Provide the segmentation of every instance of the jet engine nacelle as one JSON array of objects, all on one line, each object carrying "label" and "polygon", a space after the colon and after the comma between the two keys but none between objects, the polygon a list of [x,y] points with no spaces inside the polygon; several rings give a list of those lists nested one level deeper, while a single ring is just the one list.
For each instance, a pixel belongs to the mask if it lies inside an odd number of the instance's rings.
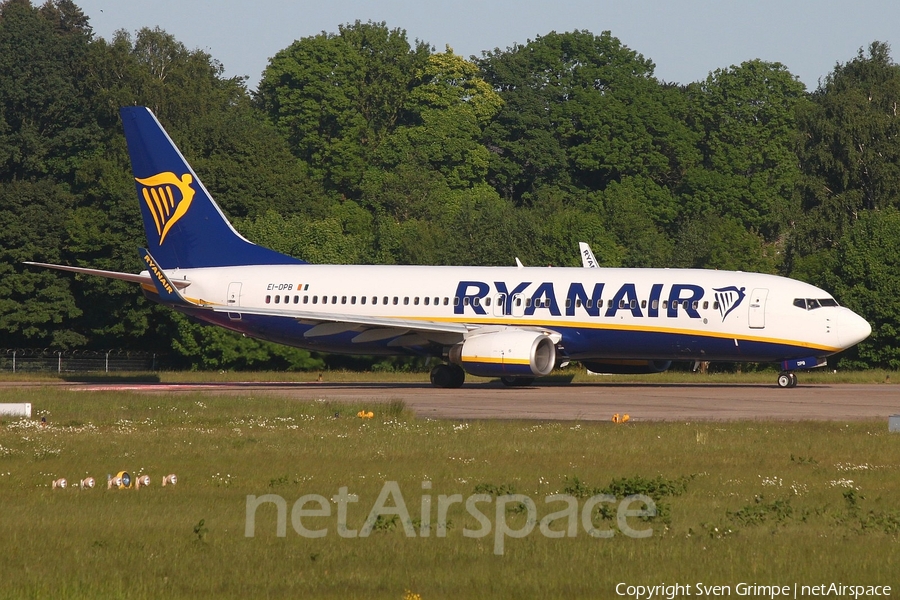
[{"label": "jet engine nacelle", "polygon": [[603,361],[582,361],[583,366],[593,373],[612,374],[645,374],[660,373],[667,370],[671,367],[672,361],[652,360],[605,360]]},{"label": "jet engine nacelle", "polygon": [[511,328],[472,336],[451,349],[450,361],[462,366],[465,371],[472,375],[488,377],[536,377],[549,375],[556,363],[556,345],[546,333]]}]

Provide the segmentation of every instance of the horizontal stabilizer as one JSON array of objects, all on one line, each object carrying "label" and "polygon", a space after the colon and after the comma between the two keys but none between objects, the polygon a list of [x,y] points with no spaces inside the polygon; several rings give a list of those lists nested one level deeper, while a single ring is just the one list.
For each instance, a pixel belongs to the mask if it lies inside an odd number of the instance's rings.
[{"label": "horizontal stabilizer", "polygon": [[[153,279],[148,275],[119,272],[70,266],[28,261],[25,261],[24,264],[95,276],[126,281],[141,284],[153,285]],[[183,289],[190,285],[190,282],[185,280],[172,280],[171,282],[176,288]]]}]

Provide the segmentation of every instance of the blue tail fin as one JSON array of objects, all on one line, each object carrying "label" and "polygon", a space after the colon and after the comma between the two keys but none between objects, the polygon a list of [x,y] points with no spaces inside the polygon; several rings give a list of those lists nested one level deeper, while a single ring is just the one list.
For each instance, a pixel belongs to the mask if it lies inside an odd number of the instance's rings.
[{"label": "blue tail fin", "polygon": [[234,229],[154,115],[148,108],[135,106],[120,109],[150,253],[163,269],[251,265],[304,264],[300,260],[251,243]]}]

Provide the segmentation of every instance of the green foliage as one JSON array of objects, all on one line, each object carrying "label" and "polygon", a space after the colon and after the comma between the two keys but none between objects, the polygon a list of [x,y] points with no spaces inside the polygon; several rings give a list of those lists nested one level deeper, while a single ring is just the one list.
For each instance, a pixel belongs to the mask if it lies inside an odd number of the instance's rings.
[{"label": "green foliage", "polygon": [[781,64],[754,60],[711,73],[705,81],[689,85],[688,92],[691,101],[690,122],[700,136],[699,146],[703,161],[685,174],[682,189],[688,214],[699,215],[712,211],[737,220],[744,228],[760,232],[766,240],[775,240],[788,222],[798,215],[793,199],[799,171],[794,150],[796,136],[795,111],[803,99],[804,85]]},{"label": "green foliage", "polygon": [[516,487],[512,484],[502,484],[498,485],[490,483],[478,483],[473,490],[473,494],[487,494],[496,497],[507,495],[512,495],[516,494]]},{"label": "green foliage", "polygon": [[0,183],[0,329],[3,333],[4,345],[19,347],[52,346],[68,349],[82,344],[87,340],[72,324],[74,319],[80,315],[70,284],[71,279],[49,271],[23,265],[26,260],[46,262],[58,261],[65,236],[65,218],[74,203],[74,198],[60,186],[45,180],[36,183],[16,181],[8,183]]},{"label": "green foliage", "polygon": [[867,319],[873,327],[872,336],[856,347],[857,356],[849,358],[859,360],[857,364],[886,367],[893,369],[900,368],[900,261],[900,212],[893,207],[885,210],[864,212],[840,240],[831,269],[824,274],[825,282],[830,285],[839,301]]},{"label": "green foliage", "polygon": [[866,55],[861,48],[856,58],[836,67],[823,81],[800,112],[799,125],[802,141],[798,153],[803,174],[799,188],[804,216],[798,220],[796,231],[791,240],[790,259],[799,271],[810,271],[809,263],[819,262],[814,255],[834,249],[839,240],[863,212],[900,206],[900,150],[896,143],[900,127],[896,117],[900,93],[900,67],[891,59],[889,45],[876,41],[871,44]]},{"label": "green foliage", "polygon": [[411,85],[430,53],[426,44],[419,42],[411,49],[404,30],[389,30],[384,23],[362,23],[357,21],[352,25],[340,26],[338,34],[323,34],[299,40],[273,57],[263,75],[257,96],[259,105],[286,138],[293,152],[311,167],[313,174],[329,190],[347,197],[357,197],[367,162],[367,155],[375,150],[402,117],[403,109]]}]

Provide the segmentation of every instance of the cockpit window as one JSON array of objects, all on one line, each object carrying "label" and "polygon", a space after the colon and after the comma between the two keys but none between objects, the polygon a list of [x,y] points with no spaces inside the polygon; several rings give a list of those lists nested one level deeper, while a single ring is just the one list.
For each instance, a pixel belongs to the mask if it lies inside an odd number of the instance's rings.
[{"label": "cockpit window", "polygon": [[840,305],[832,298],[816,299],[808,299],[798,298],[793,301],[794,306],[807,310],[813,310],[822,307],[836,307]]}]

